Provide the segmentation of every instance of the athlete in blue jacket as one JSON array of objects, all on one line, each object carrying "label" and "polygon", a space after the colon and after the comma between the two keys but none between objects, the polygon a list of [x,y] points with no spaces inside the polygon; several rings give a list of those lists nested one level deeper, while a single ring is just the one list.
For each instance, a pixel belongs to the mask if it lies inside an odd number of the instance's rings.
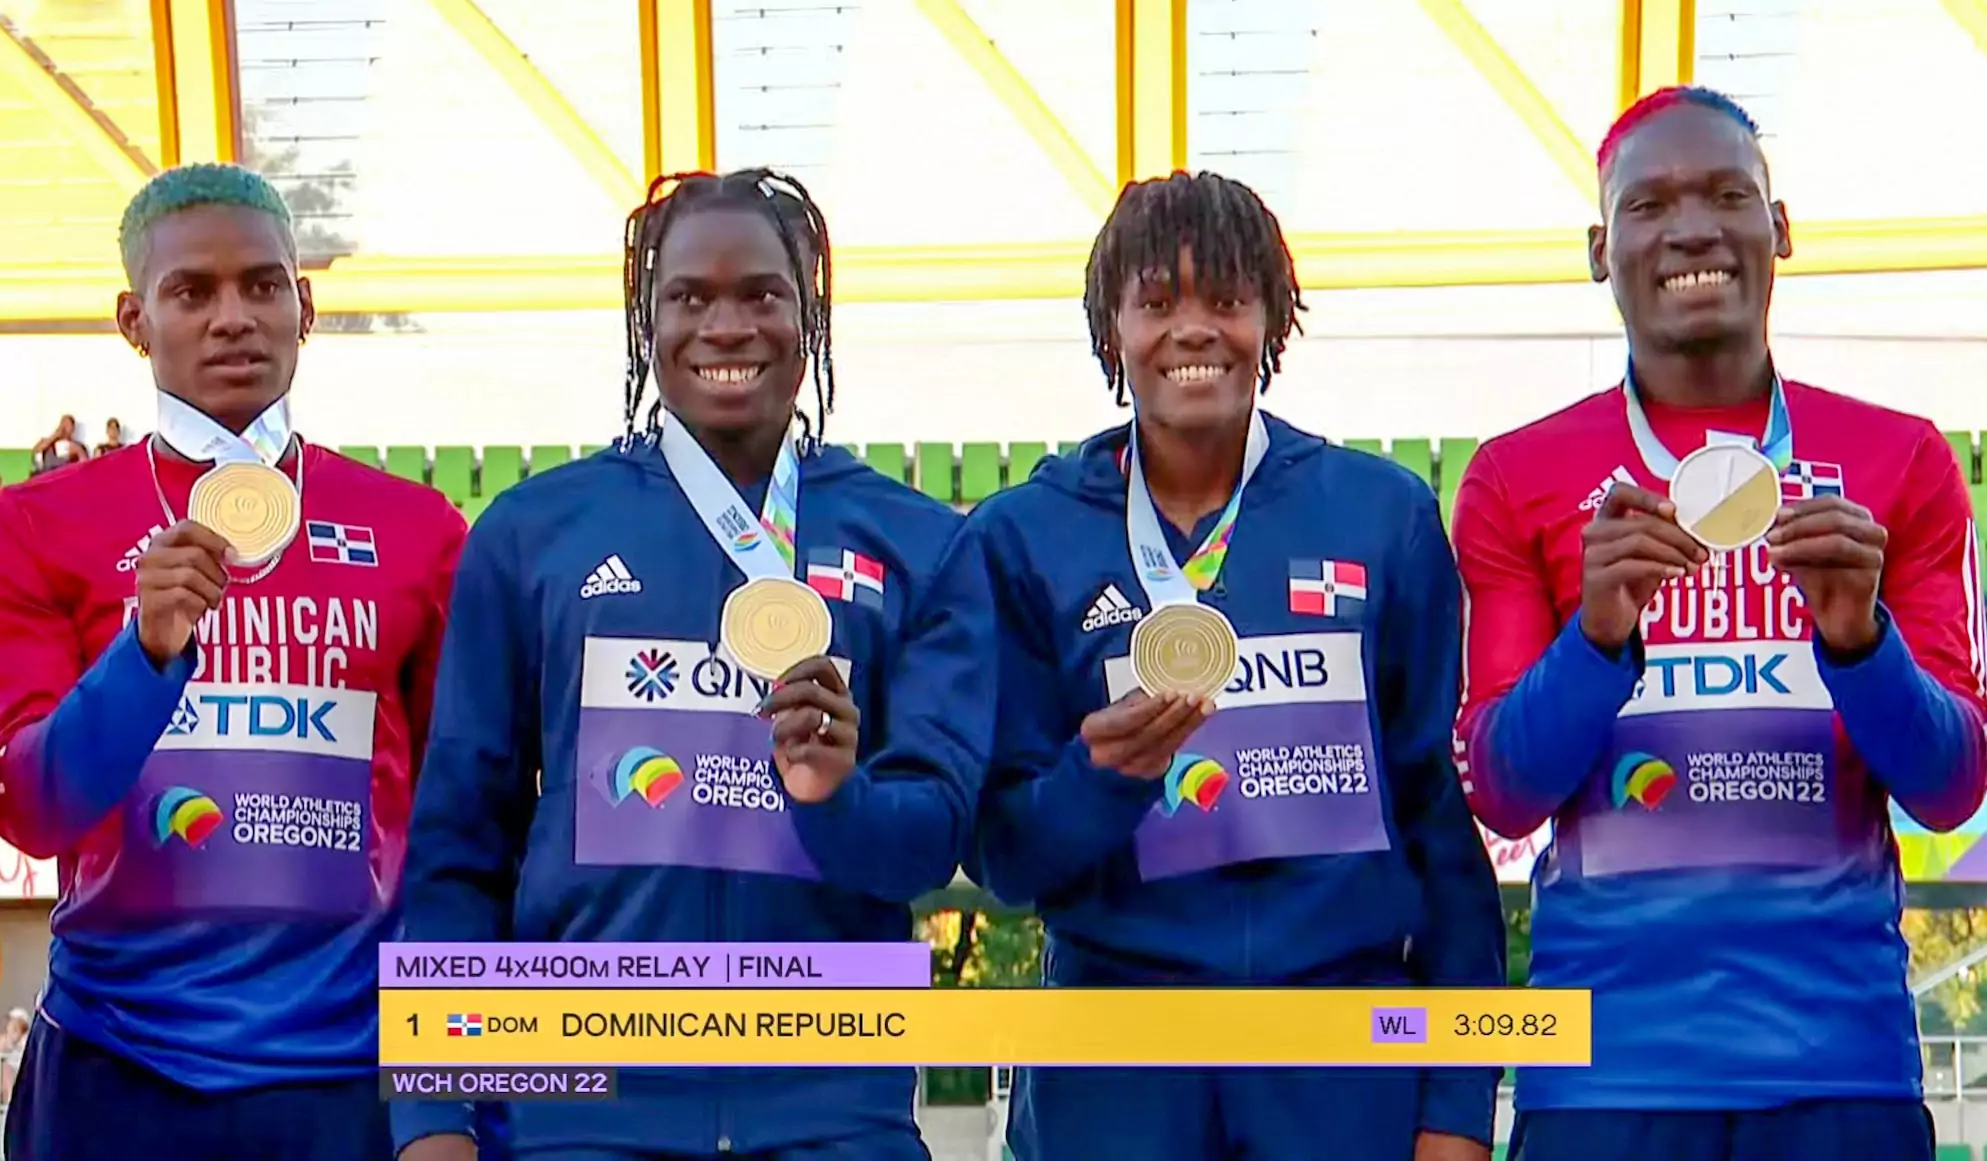
[{"label": "athlete in blue jacket", "polygon": [[[757,171],[659,181],[629,226],[630,436],[615,448],[507,489],[472,530],[438,678],[436,721],[413,818],[404,937],[411,941],[905,941],[914,937],[909,902],[949,882],[967,846],[993,725],[993,632],[985,570],[952,511],[817,441],[832,398],[827,234],[818,209],[789,179]],[[914,1071],[908,1068],[624,1070],[613,1104],[513,1103],[507,1112],[520,1157],[751,1157],[780,1161],[906,1161],[928,1157],[913,1120]],[[799,662],[770,690],[718,645],[722,604],[788,535],[797,563],[833,611],[832,657]],[[472,1158],[469,1105],[423,1103],[393,1109],[403,1159]],[[645,747],[661,778],[636,777],[633,795],[614,775]],[[796,398],[811,363],[817,404],[812,422],[797,413]],[[652,367],[661,395],[636,434],[643,385]],[[715,538],[733,505],[743,508],[736,537]]]},{"label": "athlete in blue jacket", "polygon": [[[1459,788],[1450,750],[1458,681],[1458,582],[1433,493],[1410,473],[1381,459],[1330,445],[1257,410],[1302,305],[1278,223],[1249,188],[1213,174],[1179,174],[1127,188],[1096,241],[1085,292],[1094,347],[1112,389],[1135,400],[1134,424],[1103,433],[971,514],[991,572],[1002,646],[1000,729],[980,822],[976,876],[1001,899],[1033,903],[1048,927],[1047,982],[1053,986],[1201,985],[1500,986],[1505,943],[1495,879]],[[1020,1070],[1008,1138],[1019,1161],[1267,1159],[1381,1161],[1487,1158],[1492,1132],[1496,1070]],[[1125,657],[1136,623],[1172,600],[1197,600],[1224,612],[1241,638],[1239,669],[1213,707],[1137,692]]]}]

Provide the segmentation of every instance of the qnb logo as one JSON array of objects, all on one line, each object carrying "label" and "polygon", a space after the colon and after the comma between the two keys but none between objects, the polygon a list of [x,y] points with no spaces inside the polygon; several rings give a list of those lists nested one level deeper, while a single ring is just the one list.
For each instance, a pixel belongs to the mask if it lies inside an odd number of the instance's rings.
[{"label": "qnb logo", "polygon": [[212,724],[214,736],[230,737],[318,739],[333,745],[339,741],[328,720],[337,707],[336,700],[274,695],[241,695],[203,694],[189,701],[184,698],[168,729],[168,733],[183,736],[199,732],[204,724]]},{"label": "qnb logo", "polygon": [[673,692],[678,678],[678,666],[672,654],[649,648],[637,654],[631,659],[626,676],[628,692],[644,700],[651,702],[663,700]]},{"label": "qnb logo", "polygon": [[1637,697],[1650,690],[1659,698],[1691,697],[1704,698],[1766,694],[1793,695],[1793,690],[1775,673],[1789,656],[1780,651],[1763,657],[1752,654],[1736,657],[1717,655],[1686,657],[1649,658],[1646,662],[1647,673],[1637,690]]}]

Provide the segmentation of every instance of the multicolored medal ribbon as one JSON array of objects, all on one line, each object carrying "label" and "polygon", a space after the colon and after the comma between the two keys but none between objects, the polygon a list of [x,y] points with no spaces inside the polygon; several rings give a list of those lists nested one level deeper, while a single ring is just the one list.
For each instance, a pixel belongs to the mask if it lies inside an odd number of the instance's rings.
[{"label": "multicolored medal ribbon", "polygon": [[824,654],[832,641],[833,620],[823,596],[795,577],[799,460],[791,436],[782,441],[761,511],[755,518],[739,494],[688,429],[672,415],[661,430],[660,447],[671,472],[717,546],[747,579],[726,598],[720,620],[720,642],[748,672],[767,680],[776,679],[802,660]]},{"label": "multicolored medal ribbon", "polygon": [[1239,638],[1225,615],[1199,601],[1199,595],[1214,584],[1224,564],[1244,492],[1267,452],[1269,439],[1260,411],[1252,411],[1244,461],[1233,494],[1210,533],[1184,564],[1177,563],[1167,542],[1145,481],[1134,420],[1129,435],[1127,517],[1127,540],[1136,573],[1153,610],[1135,626],[1131,643],[1131,667],[1142,689],[1154,696],[1175,693],[1198,699],[1212,697],[1229,683],[1239,658]]}]

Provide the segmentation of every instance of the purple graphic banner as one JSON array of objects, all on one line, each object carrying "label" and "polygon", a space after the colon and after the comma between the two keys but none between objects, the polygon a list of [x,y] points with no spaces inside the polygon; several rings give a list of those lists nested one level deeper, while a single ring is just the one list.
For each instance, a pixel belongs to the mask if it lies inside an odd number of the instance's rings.
[{"label": "purple graphic banner", "polygon": [[1819,866],[1844,857],[1845,839],[1859,829],[1856,819],[1837,808],[1834,715],[1828,710],[1753,709],[1663,713],[1620,718],[1615,726],[1615,748],[1585,790],[1576,813],[1561,825],[1557,837],[1565,865],[1593,877],[1661,870],[1744,866]]},{"label": "purple graphic banner", "polygon": [[396,943],[380,945],[380,986],[388,988],[881,988],[925,988],[931,985],[931,949],[928,943],[557,943]]},{"label": "purple graphic banner", "polygon": [[772,759],[770,723],[747,714],[639,709],[582,708],[577,763],[575,859],[582,865],[683,866],[819,880],[820,873],[801,845]]},{"label": "purple graphic banner", "polygon": [[315,916],[361,916],[381,902],[368,855],[372,825],[370,762],[353,758],[248,750],[159,750],[151,756],[124,808],[124,840],[115,864],[92,902],[125,913],[171,915],[205,911],[268,910]]},{"label": "purple graphic banner", "polygon": [[1378,790],[1379,771],[1364,702],[1303,703],[1221,709],[1189,739],[1166,776],[1166,794],[1136,831],[1135,843],[1141,875],[1148,882],[1245,861],[1386,850],[1390,844]]},{"label": "purple graphic banner", "polygon": [[1372,1043],[1405,1043],[1424,1044],[1428,1042],[1428,1011],[1424,1008],[1372,1008]]}]

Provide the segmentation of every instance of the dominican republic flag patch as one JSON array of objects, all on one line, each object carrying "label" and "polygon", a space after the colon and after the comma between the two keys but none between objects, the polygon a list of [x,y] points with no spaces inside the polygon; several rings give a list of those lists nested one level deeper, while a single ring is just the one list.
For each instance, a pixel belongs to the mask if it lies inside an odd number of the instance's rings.
[{"label": "dominican republic flag patch", "polygon": [[449,1014],[447,1018],[447,1035],[452,1037],[459,1036],[480,1036],[483,1031],[483,1017],[479,1014],[464,1015],[460,1014]]},{"label": "dominican republic flag patch", "polygon": [[1800,501],[1823,496],[1844,496],[1843,470],[1839,464],[1797,460],[1792,462],[1781,478],[1781,494],[1784,501]]},{"label": "dominican republic flag patch", "polygon": [[1367,597],[1367,574],[1364,564],[1325,560],[1291,560],[1289,574],[1289,605],[1291,612],[1304,615],[1331,617],[1352,614],[1359,611]]},{"label": "dominican republic flag patch", "polygon": [[309,521],[306,525],[310,561],[318,562],[376,567],[378,562],[374,533],[370,527],[348,525],[322,521]]},{"label": "dominican republic flag patch", "polygon": [[879,561],[850,550],[836,549],[810,549],[807,555],[806,583],[826,598],[848,602],[879,610],[883,607],[885,570]]}]

